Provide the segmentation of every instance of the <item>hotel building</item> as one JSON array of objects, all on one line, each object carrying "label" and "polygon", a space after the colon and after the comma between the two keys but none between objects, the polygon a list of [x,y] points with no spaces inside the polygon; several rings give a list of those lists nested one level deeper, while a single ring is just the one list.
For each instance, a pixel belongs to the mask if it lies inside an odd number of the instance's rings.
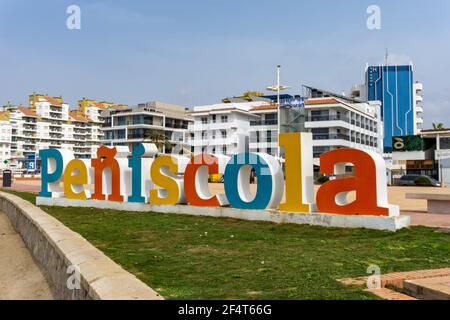
[{"label": "hotel building", "polygon": [[366,101],[381,101],[381,114],[384,125],[384,150],[387,158],[391,157],[392,149],[392,137],[399,136],[416,135],[420,133],[423,123],[423,98],[422,94],[423,84],[414,81],[414,69],[412,64],[409,65],[367,66],[366,71],[366,79],[365,84],[356,86],[352,89],[351,96]]}]

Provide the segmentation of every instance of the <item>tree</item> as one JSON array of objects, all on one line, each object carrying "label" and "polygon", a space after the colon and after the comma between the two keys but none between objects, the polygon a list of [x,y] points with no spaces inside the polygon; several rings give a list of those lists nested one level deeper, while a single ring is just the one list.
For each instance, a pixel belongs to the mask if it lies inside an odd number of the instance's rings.
[{"label": "tree", "polygon": [[436,130],[440,130],[444,129],[444,127],[443,123],[433,123],[433,128]]},{"label": "tree", "polygon": [[144,143],[146,142],[155,144],[157,146],[158,150],[163,151],[165,146],[165,148],[170,148],[173,146],[172,145],[167,138],[164,132],[163,131],[153,130],[147,130],[145,134],[144,139]]}]

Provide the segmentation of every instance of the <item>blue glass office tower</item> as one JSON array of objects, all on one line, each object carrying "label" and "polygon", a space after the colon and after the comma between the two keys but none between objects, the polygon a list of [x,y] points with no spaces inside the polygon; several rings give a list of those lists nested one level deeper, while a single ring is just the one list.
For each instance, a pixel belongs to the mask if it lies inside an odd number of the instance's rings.
[{"label": "blue glass office tower", "polygon": [[413,65],[403,65],[401,66],[369,66],[366,73],[366,84],[368,100],[373,101],[377,100],[382,102],[382,107],[381,112],[384,123],[384,146],[386,154],[392,152],[392,136],[401,136],[414,135],[415,127],[414,118],[415,108],[414,110],[413,69]]}]

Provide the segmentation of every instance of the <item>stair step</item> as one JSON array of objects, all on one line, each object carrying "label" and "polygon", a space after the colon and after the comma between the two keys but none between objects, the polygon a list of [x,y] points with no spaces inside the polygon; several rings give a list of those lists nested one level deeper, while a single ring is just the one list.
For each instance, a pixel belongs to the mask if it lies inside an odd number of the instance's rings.
[{"label": "stair step", "polygon": [[404,281],[404,289],[407,294],[420,300],[450,300],[450,276],[441,277],[429,278],[422,279],[408,280]]}]

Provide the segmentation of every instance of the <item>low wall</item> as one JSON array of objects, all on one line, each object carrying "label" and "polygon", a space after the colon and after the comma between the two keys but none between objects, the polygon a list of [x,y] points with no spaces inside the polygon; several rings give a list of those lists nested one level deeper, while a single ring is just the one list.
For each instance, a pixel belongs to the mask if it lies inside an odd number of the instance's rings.
[{"label": "low wall", "polygon": [[[26,245],[41,268],[57,299],[89,300],[93,299],[110,300],[163,300],[161,296],[134,276],[123,269],[82,237],[65,226],[60,222],[32,204],[14,195],[0,192],[0,210],[8,216],[14,228],[22,237]],[[81,280],[78,288],[73,286],[76,282],[72,281],[77,278]],[[72,289],[68,284],[72,284]]]},{"label": "low wall", "polygon": [[37,205],[65,207],[79,207],[109,209],[137,212],[151,212],[181,214],[188,215],[201,216],[222,217],[255,221],[265,221],[277,223],[296,224],[304,224],[328,227],[355,228],[362,228],[391,231],[397,231],[410,225],[410,216],[387,217],[375,216],[356,216],[316,213],[306,214],[281,212],[276,210],[244,210],[222,207],[213,208],[205,207],[198,207],[185,205],[165,206],[158,206],[140,203],[123,203],[107,201],[85,200],[74,200],[63,198],[53,198],[37,197]]}]

